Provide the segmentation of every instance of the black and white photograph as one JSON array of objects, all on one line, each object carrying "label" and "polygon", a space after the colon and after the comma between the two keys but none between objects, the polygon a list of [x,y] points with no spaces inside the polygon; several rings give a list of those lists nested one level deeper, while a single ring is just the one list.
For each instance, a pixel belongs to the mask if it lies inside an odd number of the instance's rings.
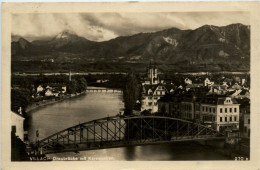
[{"label": "black and white photograph", "polygon": [[130,12],[126,11],[66,12],[15,12],[10,14],[10,71],[10,75],[5,75],[10,81],[8,92],[10,96],[9,111],[5,112],[11,117],[10,131],[5,132],[10,136],[10,162],[104,161],[219,161],[251,161],[252,149],[251,121],[252,115],[251,103],[252,69],[251,65],[252,45],[252,27],[250,11],[240,10],[232,11],[223,9],[222,11],[201,11],[195,10],[173,11],[143,11]]}]

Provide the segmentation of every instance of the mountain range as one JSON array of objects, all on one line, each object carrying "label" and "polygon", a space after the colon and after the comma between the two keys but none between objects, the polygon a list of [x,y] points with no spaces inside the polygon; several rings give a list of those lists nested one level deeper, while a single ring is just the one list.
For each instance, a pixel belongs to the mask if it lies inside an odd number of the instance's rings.
[{"label": "mountain range", "polygon": [[221,27],[210,25],[205,25],[193,30],[181,30],[177,28],[172,28],[156,32],[146,33],[140,33],[129,36],[121,36],[107,41],[99,42],[91,41],[68,30],[63,31],[57,35],[49,39],[41,39],[30,42],[21,37],[12,42],[11,49],[12,61],[20,61],[24,60],[31,61],[40,61],[48,59],[52,59],[58,63],[70,62],[75,63],[96,63],[100,62],[117,63],[148,63],[151,59],[158,64],[197,65],[209,64],[218,65],[239,65],[242,69],[249,70],[250,56],[250,26],[239,24],[233,24]]}]

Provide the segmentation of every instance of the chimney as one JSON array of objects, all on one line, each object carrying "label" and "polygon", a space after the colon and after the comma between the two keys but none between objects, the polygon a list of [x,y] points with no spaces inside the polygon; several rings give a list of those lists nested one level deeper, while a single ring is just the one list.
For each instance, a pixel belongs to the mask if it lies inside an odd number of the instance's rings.
[{"label": "chimney", "polygon": [[19,107],[18,111],[21,116],[22,114],[22,107]]}]

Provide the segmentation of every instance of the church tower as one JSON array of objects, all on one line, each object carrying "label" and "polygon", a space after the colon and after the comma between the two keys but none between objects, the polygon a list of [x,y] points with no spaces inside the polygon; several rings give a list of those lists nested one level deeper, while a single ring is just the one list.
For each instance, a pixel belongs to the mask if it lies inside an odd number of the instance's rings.
[{"label": "church tower", "polygon": [[150,80],[150,84],[158,84],[159,83],[158,78],[158,70],[156,66],[154,64],[153,67],[150,60],[150,65],[148,69],[148,77]]}]

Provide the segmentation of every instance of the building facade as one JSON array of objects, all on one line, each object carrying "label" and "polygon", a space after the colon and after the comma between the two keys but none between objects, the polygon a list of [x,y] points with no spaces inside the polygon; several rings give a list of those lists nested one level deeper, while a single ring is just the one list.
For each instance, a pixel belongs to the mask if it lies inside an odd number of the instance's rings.
[{"label": "building facade", "polygon": [[25,119],[22,114],[14,113],[16,112],[11,112],[11,131],[23,141],[24,141],[24,119]]},{"label": "building facade", "polygon": [[200,119],[204,124],[207,124],[218,131],[222,131],[228,128],[233,129],[239,129],[239,105],[236,100],[230,97],[218,96],[212,96],[210,97],[206,97],[201,100],[200,105],[201,114]]},{"label": "building facade", "polygon": [[142,83],[142,91],[141,108],[141,112],[145,110],[147,110],[151,112],[151,113],[155,113],[158,112],[158,100],[165,95],[174,91],[174,85],[172,84],[166,84],[160,83],[158,75],[158,69],[150,64],[149,68],[148,66],[147,76]]},{"label": "building facade", "polygon": [[239,105],[235,99],[230,97],[222,96],[206,96],[198,98],[194,96],[189,97],[185,97],[180,101],[172,99],[174,98],[168,97],[167,100],[164,96],[158,103],[159,111],[160,112],[167,114],[170,116],[177,117],[183,119],[194,121],[204,124],[217,130],[218,131],[223,131],[228,128],[231,129],[239,129]]}]

